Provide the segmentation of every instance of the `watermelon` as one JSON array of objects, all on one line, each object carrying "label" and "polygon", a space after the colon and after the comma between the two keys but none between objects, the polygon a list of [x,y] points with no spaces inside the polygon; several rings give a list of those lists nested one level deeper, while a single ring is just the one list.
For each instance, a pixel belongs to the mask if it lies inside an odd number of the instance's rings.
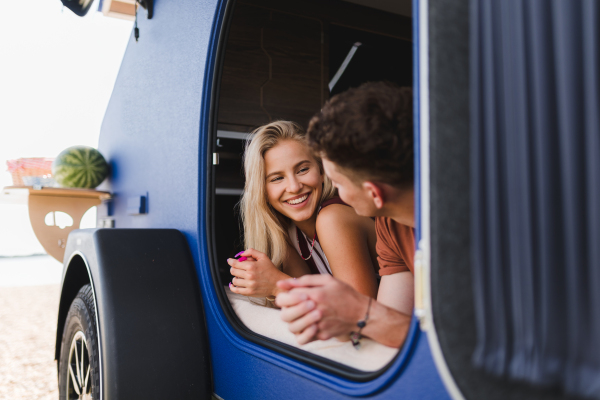
[{"label": "watermelon", "polygon": [[99,151],[91,147],[85,146],[74,146],[66,149],[59,154],[52,164],[52,173],[56,182],[63,187],[72,188],[94,188],[100,184],[108,175],[108,165],[106,161]]}]

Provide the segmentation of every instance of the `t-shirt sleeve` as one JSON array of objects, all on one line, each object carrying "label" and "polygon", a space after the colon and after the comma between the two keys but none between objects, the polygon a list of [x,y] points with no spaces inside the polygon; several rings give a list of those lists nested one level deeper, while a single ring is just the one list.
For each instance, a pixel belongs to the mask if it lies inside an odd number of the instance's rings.
[{"label": "t-shirt sleeve", "polygon": [[389,275],[410,270],[407,265],[399,250],[397,240],[400,238],[395,238],[395,233],[391,228],[389,223],[383,218],[376,218],[376,232],[377,236],[376,251],[378,255],[379,271],[379,275],[382,276]]}]

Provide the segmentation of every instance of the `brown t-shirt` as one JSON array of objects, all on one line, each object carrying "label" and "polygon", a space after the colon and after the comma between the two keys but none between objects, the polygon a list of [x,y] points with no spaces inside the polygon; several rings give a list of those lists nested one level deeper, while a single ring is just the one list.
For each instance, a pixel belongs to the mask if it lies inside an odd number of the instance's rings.
[{"label": "brown t-shirt", "polygon": [[415,239],[413,228],[398,223],[390,218],[384,217],[377,217],[375,226],[377,237],[376,250],[378,255],[379,271],[380,276],[389,275],[405,271],[409,271],[414,274]]}]

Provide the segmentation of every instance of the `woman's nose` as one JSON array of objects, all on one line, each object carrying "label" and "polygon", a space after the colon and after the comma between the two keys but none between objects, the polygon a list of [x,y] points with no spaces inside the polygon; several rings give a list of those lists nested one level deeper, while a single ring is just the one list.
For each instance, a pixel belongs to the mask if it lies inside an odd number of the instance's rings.
[{"label": "woman's nose", "polygon": [[289,184],[287,190],[288,188],[288,192],[294,193],[299,192],[302,188],[303,186],[301,182],[300,183],[296,177],[294,177],[288,180]]}]

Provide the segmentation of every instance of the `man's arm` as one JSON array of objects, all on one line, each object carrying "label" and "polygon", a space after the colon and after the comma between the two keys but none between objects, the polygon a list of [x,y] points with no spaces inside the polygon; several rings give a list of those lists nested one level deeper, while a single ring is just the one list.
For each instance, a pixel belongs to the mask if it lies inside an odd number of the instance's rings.
[{"label": "man's arm", "polygon": [[378,218],[376,222],[376,228],[377,238],[376,249],[378,256],[379,270],[382,275],[378,292],[377,300],[387,306],[406,314],[412,314],[414,303],[414,278],[409,265],[405,256],[402,252],[401,245],[408,241],[411,246],[414,250],[413,237],[413,233],[410,227],[392,223],[387,219]]},{"label": "man's arm", "polygon": [[372,301],[368,323],[362,330],[362,334],[384,345],[397,348],[401,347],[405,340],[411,321],[411,316],[388,307],[382,304],[378,301]]},{"label": "man's arm", "polygon": [[[351,331],[358,331],[357,322],[365,317],[368,307],[369,297],[362,295],[346,284],[328,275],[308,275],[295,280],[288,280],[277,282],[280,288],[290,292],[278,294],[276,302],[282,309],[281,318],[290,324],[288,329],[297,335],[297,339],[300,345],[317,339],[326,340],[332,337],[348,337]],[[400,347],[404,341],[411,321],[411,316],[392,309],[376,301],[372,301],[368,323],[362,330],[362,334],[378,342],[391,347]]]},{"label": "man's arm", "polygon": [[408,315],[412,314],[414,306],[414,278],[411,272],[406,271],[388,275],[384,275],[381,279],[377,297],[377,301],[383,305],[384,305]]}]

